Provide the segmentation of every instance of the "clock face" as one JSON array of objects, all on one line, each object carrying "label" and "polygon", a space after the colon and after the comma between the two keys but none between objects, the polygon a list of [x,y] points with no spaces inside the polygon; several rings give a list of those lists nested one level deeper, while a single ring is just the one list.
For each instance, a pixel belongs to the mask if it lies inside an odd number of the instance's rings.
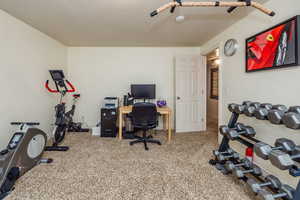
[{"label": "clock face", "polygon": [[224,54],[227,56],[232,56],[236,53],[238,46],[237,40],[233,39],[229,39],[231,40],[226,41],[224,48]]}]

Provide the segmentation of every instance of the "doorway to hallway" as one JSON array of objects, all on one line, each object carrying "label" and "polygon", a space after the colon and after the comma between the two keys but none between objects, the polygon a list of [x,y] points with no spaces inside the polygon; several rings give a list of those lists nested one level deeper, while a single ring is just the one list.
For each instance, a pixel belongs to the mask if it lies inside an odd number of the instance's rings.
[{"label": "doorway to hallway", "polygon": [[206,55],[207,78],[207,128],[208,130],[212,130],[217,133],[219,131],[214,131],[219,129],[218,128],[218,114],[219,88],[219,73],[220,57],[219,48],[217,48],[210,52]]}]

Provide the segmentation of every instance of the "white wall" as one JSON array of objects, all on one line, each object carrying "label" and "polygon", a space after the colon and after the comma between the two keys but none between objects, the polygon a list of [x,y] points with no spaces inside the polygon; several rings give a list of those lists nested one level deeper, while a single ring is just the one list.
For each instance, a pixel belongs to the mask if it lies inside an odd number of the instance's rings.
[{"label": "white wall", "polygon": [[104,97],[109,96],[116,96],[121,98],[130,91],[130,84],[149,84],[153,83],[156,84],[156,94],[157,98],[165,98],[170,106],[174,109],[174,104],[173,100],[174,96],[174,55],[200,54],[199,48],[140,48],[136,47],[128,48],[123,47],[119,48],[110,47],[96,48],[77,48],[76,47],[68,49],[68,55],[69,77],[77,81],[73,82],[83,96],[78,103],[78,109],[75,113],[79,113],[79,121],[83,115],[89,126],[95,126],[100,118],[100,110]]},{"label": "white wall", "polygon": [[[220,70],[220,74],[222,85],[221,93],[222,97],[220,99],[222,104],[222,108],[220,114],[220,123],[225,124],[229,121],[230,114],[227,110],[227,104],[233,102],[240,103],[245,100],[264,102],[269,102],[275,104],[284,104],[289,106],[296,105],[300,105],[300,87],[299,83],[300,71],[300,67],[295,67],[283,69],[264,71],[252,73],[245,73],[245,39],[261,31],[296,15],[300,13],[300,0],[287,0],[283,1],[271,0],[265,6],[275,10],[277,14],[275,17],[271,18],[261,13],[256,11],[252,13],[247,17],[241,20],[202,46],[203,51],[208,51],[219,45],[223,48],[224,43],[227,39],[234,38],[238,40],[240,47],[236,55],[232,57],[226,57],[222,54],[222,64]],[[276,138],[284,137],[291,138],[300,145],[300,131],[289,130],[283,126],[275,126],[266,121],[262,121],[241,117],[241,121],[255,127],[257,134],[257,138],[273,145]],[[278,170],[268,163],[256,157],[256,162],[273,174],[278,175],[288,183],[295,185],[298,179],[290,176],[285,172]]]},{"label": "white wall", "polygon": [[49,67],[66,66],[66,47],[45,35],[4,12],[0,9],[0,37],[1,41],[0,50],[0,84],[1,92],[0,109],[1,113],[0,128],[0,149],[5,148],[12,134],[13,127],[11,127],[10,122],[15,121],[37,121],[41,123],[41,128],[48,133],[50,132],[50,125],[53,121],[53,108],[58,97],[56,97],[52,94],[47,93],[44,87],[45,80],[50,78],[48,71]]}]

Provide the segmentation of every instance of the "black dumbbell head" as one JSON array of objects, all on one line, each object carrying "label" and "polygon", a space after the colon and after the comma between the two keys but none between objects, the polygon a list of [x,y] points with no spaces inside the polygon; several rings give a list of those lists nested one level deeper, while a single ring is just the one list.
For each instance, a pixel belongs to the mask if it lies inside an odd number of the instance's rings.
[{"label": "black dumbbell head", "polygon": [[293,129],[300,129],[300,114],[299,114],[292,112],[287,112],[289,113],[285,113],[282,119],[282,120],[286,127]]},{"label": "black dumbbell head", "polygon": [[260,184],[258,182],[251,178],[248,178],[247,183],[251,188],[251,190],[255,193],[256,193],[261,190]]},{"label": "black dumbbell head", "polygon": [[235,164],[231,161],[226,161],[225,166],[226,170],[230,172],[235,168]]},{"label": "black dumbbell head", "polygon": [[290,153],[294,151],[296,147],[296,145],[292,140],[285,138],[280,138],[278,139],[277,139],[275,143],[275,147],[279,147],[282,149],[279,149],[285,152]]},{"label": "black dumbbell head", "polygon": [[273,109],[268,112],[268,116],[267,117],[269,121],[273,124],[280,124],[284,123],[282,121],[282,119],[285,113],[284,111],[275,109]]},{"label": "black dumbbell head", "polygon": [[256,108],[259,108],[261,104],[258,102],[253,102],[249,105],[254,107]]},{"label": "black dumbbell head", "polygon": [[253,171],[252,173],[256,175],[261,175],[262,173],[262,171],[260,167],[256,165],[253,165],[253,169],[252,167]]},{"label": "black dumbbell head", "polygon": [[294,162],[289,154],[286,153],[279,150],[274,150],[270,152],[269,158],[271,163],[279,169],[284,170],[290,169],[294,164]]},{"label": "black dumbbell head", "polygon": [[246,108],[245,107],[244,114],[249,117],[253,117],[254,113],[256,109],[256,107],[252,106],[250,106]]},{"label": "black dumbbell head", "polygon": [[291,106],[288,111],[288,112],[292,112],[300,114],[300,106]]},{"label": "black dumbbell head", "polygon": [[282,112],[287,112],[288,110],[288,109],[285,105],[277,104],[278,105],[274,105],[272,108],[272,109],[277,110],[284,111]]},{"label": "black dumbbell head", "polygon": [[276,177],[272,175],[267,175],[269,176],[266,176],[265,180],[266,182],[270,182],[271,183],[270,187],[274,188],[272,189],[277,189],[281,188],[282,185],[280,180]]},{"label": "black dumbbell head", "polygon": [[245,125],[242,123],[236,123],[235,127],[236,129],[236,130],[240,131],[244,129]]},{"label": "black dumbbell head", "polygon": [[272,150],[272,147],[269,145],[263,142],[258,142],[260,143],[256,143],[254,146],[254,151],[257,156],[265,160],[268,160],[270,154]]},{"label": "black dumbbell head", "polygon": [[295,189],[288,185],[284,184],[285,185],[281,185],[283,186],[281,187],[279,192],[286,193],[287,195],[287,199],[291,199],[292,200],[294,197]]},{"label": "black dumbbell head", "polygon": [[242,105],[249,106],[254,102],[248,101],[244,101],[242,104]]},{"label": "black dumbbell head", "polygon": [[254,111],[254,115],[256,119],[263,120],[267,120],[267,116],[268,116],[269,109],[265,108],[258,108]]},{"label": "black dumbbell head", "polygon": [[236,105],[234,109],[234,112],[238,114],[242,114],[244,111],[246,107],[245,105]]},{"label": "black dumbbell head", "polygon": [[226,136],[229,130],[229,127],[224,125],[222,126],[220,126],[219,130],[222,135]]},{"label": "black dumbbell head", "polygon": [[235,129],[230,129],[227,134],[227,137],[231,140],[235,140],[240,134],[241,136],[241,131],[233,130]]},{"label": "black dumbbell head", "polygon": [[232,103],[228,105],[228,110],[231,112],[235,112],[235,107],[239,105],[238,104]]},{"label": "black dumbbell head", "polygon": [[253,162],[247,158],[245,158],[240,162],[244,164],[242,165],[247,168],[252,168],[253,166]]},{"label": "black dumbbell head", "polygon": [[262,108],[266,108],[264,109],[271,110],[273,106],[273,105],[269,103],[264,103],[259,106]]},{"label": "black dumbbell head", "polygon": [[245,126],[244,129],[244,133],[245,131],[244,135],[253,137],[254,135],[255,137],[256,133],[253,127],[249,126]]},{"label": "black dumbbell head", "polygon": [[262,189],[257,192],[258,196],[257,196],[259,200],[275,200],[274,195],[270,192],[264,189]]}]

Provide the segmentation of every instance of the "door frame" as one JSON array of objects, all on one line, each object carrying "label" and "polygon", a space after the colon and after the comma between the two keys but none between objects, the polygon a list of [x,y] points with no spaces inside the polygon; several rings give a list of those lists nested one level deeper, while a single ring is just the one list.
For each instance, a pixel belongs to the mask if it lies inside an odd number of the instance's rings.
[{"label": "door frame", "polygon": [[[198,55],[200,60],[201,55],[205,57],[205,76],[207,73],[206,60],[206,56],[201,53],[201,51],[198,53],[180,54],[175,54],[174,58],[173,59],[173,83],[174,105],[174,116],[173,120],[174,124],[174,134],[176,134],[176,104],[177,98],[176,100],[177,95],[176,94],[176,58],[179,57],[197,56]],[[204,112],[205,114],[203,120],[203,130],[206,131],[207,129],[207,99],[205,99]],[[204,82],[205,86],[205,89],[203,90],[203,94],[205,97],[206,98],[208,94],[207,93],[207,82],[206,77]],[[180,131],[179,134],[181,133]]]},{"label": "door frame", "polygon": [[[218,126],[225,123],[223,117],[223,103],[222,105],[223,99],[223,64],[222,60],[224,60],[225,54],[224,56],[223,50],[224,42],[219,42],[210,45],[209,44],[207,48],[201,49],[201,55],[205,56],[209,53],[215,49],[219,48],[219,56],[221,61],[219,65],[219,88],[218,86],[219,91],[218,108]],[[219,133],[218,141],[220,144],[221,139],[222,139],[220,135]],[[207,93],[206,95],[208,95]],[[206,111],[207,113],[207,110]]]}]

